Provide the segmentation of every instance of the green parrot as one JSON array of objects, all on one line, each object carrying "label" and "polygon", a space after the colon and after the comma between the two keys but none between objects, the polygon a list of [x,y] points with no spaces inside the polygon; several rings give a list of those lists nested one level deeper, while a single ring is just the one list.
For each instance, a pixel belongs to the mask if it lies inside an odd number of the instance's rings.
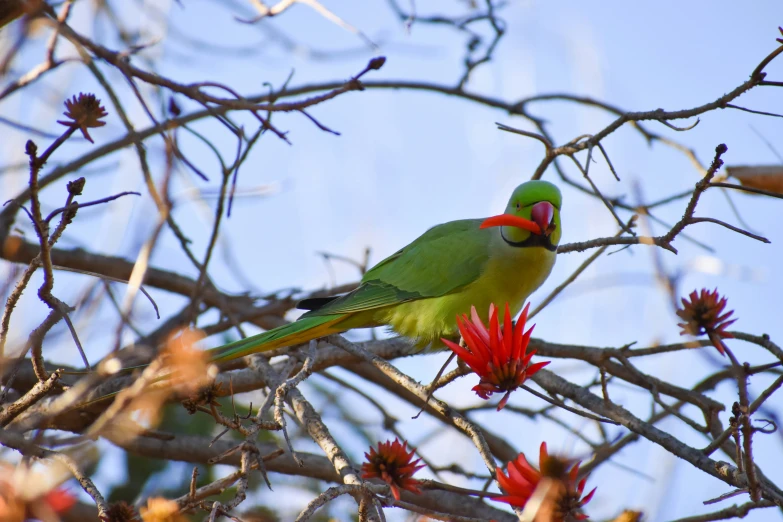
[{"label": "green parrot", "polygon": [[213,362],[222,362],[277,348],[304,343],[314,339],[352,329],[387,325],[398,334],[413,339],[420,348],[442,349],[441,337],[453,338],[458,335],[455,317],[475,306],[485,323],[490,304],[507,303],[515,316],[529,295],[545,281],[554,266],[557,246],[561,237],[560,212],[562,198],[559,189],[549,182],[535,180],[521,184],[514,191],[503,214],[486,219],[457,220],[432,227],[411,243],[380,262],[367,272],[356,289],[342,296],[307,299],[298,304],[298,308],[310,310],[292,323],[209,350]]}]

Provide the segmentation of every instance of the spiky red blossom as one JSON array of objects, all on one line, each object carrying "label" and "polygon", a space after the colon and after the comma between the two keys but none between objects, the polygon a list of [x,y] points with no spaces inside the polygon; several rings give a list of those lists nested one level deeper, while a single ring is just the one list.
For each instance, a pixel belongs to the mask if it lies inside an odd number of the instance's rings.
[{"label": "spiky red blossom", "polygon": [[497,479],[502,488],[508,494],[504,496],[492,497],[492,500],[503,502],[522,508],[534,494],[539,485],[548,480],[554,488],[554,496],[550,497],[553,503],[549,508],[552,522],[562,522],[569,517],[581,520],[589,518],[581,509],[589,502],[595,493],[596,487],[583,497],[587,476],[577,482],[580,462],[575,463],[568,471],[568,462],[560,458],[548,455],[546,443],[541,443],[539,461],[540,471],[532,466],[521,452],[515,460],[508,463],[508,477],[500,467],[496,468]]},{"label": "spiky red blossom", "polygon": [[506,392],[496,409],[500,410],[505,406],[511,393],[525,382],[531,376],[549,363],[549,361],[530,364],[531,357],[535,354],[535,350],[527,352],[527,347],[535,324],[524,333],[529,304],[524,309],[516,324],[512,323],[508,303],[506,303],[502,331],[497,316],[497,307],[490,305],[490,327],[486,327],[478,316],[475,307],[471,307],[471,319],[465,314],[457,317],[458,328],[467,347],[463,347],[446,339],[441,340],[480,377],[480,383],[472,389],[480,397],[486,400],[494,393]]},{"label": "spiky red blossom", "polygon": [[71,120],[62,121],[58,120],[59,124],[80,129],[84,137],[92,143],[94,143],[87,129],[100,127],[106,125],[107,122],[100,120],[108,114],[94,94],[88,93],[80,93],[78,98],[74,95],[72,99],[67,99],[64,103],[67,110],[63,114]]},{"label": "spiky red blossom", "polygon": [[367,462],[363,464],[361,470],[363,479],[379,478],[389,484],[395,499],[400,500],[400,489],[404,489],[417,494],[421,493],[418,480],[412,478],[413,473],[425,466],[418,464],[420,459],[412,460],[415,450],[407,451],[407,442],[401,443],[396,437],[395,440],[378,444],[378,449],[371,447],[369,453],[365,453]]},{"label": "spiky red blossom", "polygon": [[76,496],[68,490],[62,487],[54,488],[43,496],[43,501],[50,506],[55,513],[64,513],[70,510],[76,504]]},{"label": "spiky red blossom", "polygon": [[706,334],[712,343],[721,354],[725,355],[725,348],[722,338],[733,338],[734,336],[724,330],[737,319],[728,320],[734,311],[723,312],[727,303],[726,297],[720,297],[716,289],[711,292],[703,288],[698,295],[695,289],[689,296],[690,300],[681,299],[683,308],[676,311],[677,315],[686,322],[677,324],[682,328],[681,335],[687,334],[695,336]]}]

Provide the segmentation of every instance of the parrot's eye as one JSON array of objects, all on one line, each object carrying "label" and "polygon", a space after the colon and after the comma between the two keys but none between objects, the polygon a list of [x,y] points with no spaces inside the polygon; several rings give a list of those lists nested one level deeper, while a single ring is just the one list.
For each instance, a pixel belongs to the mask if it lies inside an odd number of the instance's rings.
[{"label": "parrot's eye", "polygon": [[520,205],[517,201],[516,205],[516,209],[518,210],[520,209]]}]

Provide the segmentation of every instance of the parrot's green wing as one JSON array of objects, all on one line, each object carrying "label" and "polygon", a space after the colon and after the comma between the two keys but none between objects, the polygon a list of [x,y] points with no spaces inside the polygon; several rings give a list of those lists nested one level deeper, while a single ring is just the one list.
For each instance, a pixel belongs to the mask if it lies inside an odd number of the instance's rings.
[{"label": "parrot's green wing", "polygon": [[[459,220],[433,227],[407,246],[382,261],[366,273],[357,289],[343,296],[331,300],[301,317],[309,317],[352,313],[374,309],[418,299],[443,296],[458,290],[479,278],[489,258],[489,242],[491,235],[487,230],[479,230],[481,220]],[[454,259],[461,260],[455,264]]]},{"label": "parrot's green wing", "polygon": [[353,291],[340,297],[305,300],[298,306],[311,310],[292,323],[210,350],[212,361],[223,361],[284,346],[297,344],[351,328],[374,326],[374,318],[363,313],[419,299],[443,296],[463,288],[479,278],[489,259],[490,232],[479,228],[482,220],[461,220],[433,227],[406,247],[381,262],[366,273],[359,287]]}]

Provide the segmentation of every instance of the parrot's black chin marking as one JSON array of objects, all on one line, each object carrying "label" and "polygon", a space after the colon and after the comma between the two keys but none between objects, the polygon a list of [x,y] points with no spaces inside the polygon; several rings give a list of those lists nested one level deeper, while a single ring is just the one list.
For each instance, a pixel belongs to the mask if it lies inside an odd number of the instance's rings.
[{"label": "parrot's black chin marking", "polygon": [[542,247],[550,251],[555,252],[557,247],[551,243],[550,236],[546,235],[531,234],[526,240],[516,242],[507,239],[503,233],[503,228],[502,226],[500,232],[503,240],[510,246],[517,248],[538,247]]}]

